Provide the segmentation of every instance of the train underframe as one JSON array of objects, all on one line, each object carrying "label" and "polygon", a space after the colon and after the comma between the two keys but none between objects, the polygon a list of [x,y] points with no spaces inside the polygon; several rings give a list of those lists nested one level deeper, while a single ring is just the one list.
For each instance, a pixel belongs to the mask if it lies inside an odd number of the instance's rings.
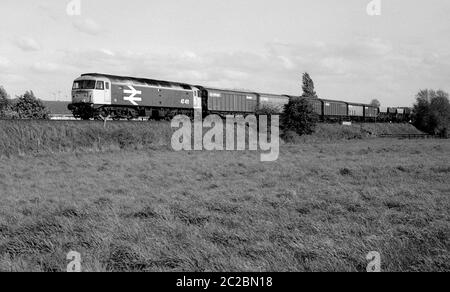
[{"label": "train underframe", "polygon": [[[86,120],[103,120],[107,118],[114,120],[125,120],[123,119],[131,120],[141,118],[145,118],[151,120],[171,120],[177,115],[184,115],[194,119],[194,109],[188,109],[166,108],[149,107],[139,106],[141,107],[127,106],[95,105],[91,104],[79,103],[81,104],[70,104],[68,108],[73,114],[75,118]],[[212,112],[202,111],[202,117],[204,118],[210,114],[214,114],[224,118],[228,115],[241,115],[246,116],[253,113],[247,112],[246,113],[240,112]]]},{"label": "train underframe", "polygon": [[347,122],[366,123],[374,123],[380,121],[375,117],[369,117],[349,116],[327,116],[321,115],[323,116],[319,116],[319,122],[326,123],[338,123]]},{"label": "train underframe", "polygon": [[141,118],[146,118],[154,120],[158,120],[171,119],[177,115],[182,114],[193,117],[193,109],[176,109],[164,108],[146,107],[142,106],[138,107],[130,106],[119,106],[101,105],[97,106],[92,104],[86,104],[82,103],[80,104],[70,104],[68,108],[73,114],[75,118],[78,118],[84,120],[91,120],[89,119],[100,120],[108,119],[117,120],[125,120],[123,119],[131,120]]}]

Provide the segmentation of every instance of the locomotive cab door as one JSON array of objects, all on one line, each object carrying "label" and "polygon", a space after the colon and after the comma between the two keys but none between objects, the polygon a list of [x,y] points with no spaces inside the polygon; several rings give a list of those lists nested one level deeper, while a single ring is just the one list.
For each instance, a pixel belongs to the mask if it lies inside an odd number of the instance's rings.
[{"label": "locomotive cab door", "polygon": [[202,104],[201,91],[197,88],[193,88],[193,108],[196,109],[202,109]]},{"label": "locomotive cab door", "polygon": [[97,80],[94,92],[94,99],[93,103],[96,104],[111,104],[111,83],[107,80]]},{"label": "locomotive cab door", "polygon": [[111,104],[111,83],[109,81],[105,81],[105,87],[104,96],[104,100],[105,104]]}]

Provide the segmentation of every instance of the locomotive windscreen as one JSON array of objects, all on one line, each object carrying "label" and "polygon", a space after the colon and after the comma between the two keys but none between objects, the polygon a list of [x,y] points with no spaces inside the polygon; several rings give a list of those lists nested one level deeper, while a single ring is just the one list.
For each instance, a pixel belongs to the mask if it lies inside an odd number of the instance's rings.
[{"label": "locomotive windscreen", "polygon": [[80,89],[94,89],[96,84],[95,80],[82,80],[80,81],[75,81],[73,85],[73,89],[75,90]]}]

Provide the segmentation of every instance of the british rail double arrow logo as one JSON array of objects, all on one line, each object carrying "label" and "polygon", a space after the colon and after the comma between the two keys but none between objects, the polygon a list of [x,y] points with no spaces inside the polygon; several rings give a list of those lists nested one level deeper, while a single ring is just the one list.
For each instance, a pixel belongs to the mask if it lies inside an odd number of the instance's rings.
[{"label": "british rail double arrow logo", "polygon": [[136,95],[141,95],[142,93],[142,91],[140,91],[136,90],[133,86],[128,85],[129,90],[123,90],[124,94],[130,94],[129,96],[125,96],[123,100],[128,101],[132,103],[132,104],[136,106],[139,104],[136,102],[140,101],[139,102],[143,101],[141,97],[136,97]]}]

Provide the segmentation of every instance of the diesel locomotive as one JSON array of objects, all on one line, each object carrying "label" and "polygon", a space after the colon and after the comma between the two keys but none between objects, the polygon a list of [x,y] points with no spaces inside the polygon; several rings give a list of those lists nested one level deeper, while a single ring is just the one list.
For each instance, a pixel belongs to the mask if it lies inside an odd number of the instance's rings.
[{"label": "diesel locomotive", "polygon": [[[72,103],[68,106],[75,118],[80,118],[85,120],[109,117],[116,120],[144,117],[151,119],[158,119],[171,118],[179,114],[192,116],[195,110],[201,110],[204,114],[233,115],[240,115],[255,114],[261,109],[269,107],[276,113],[282,113],[284,106],[293,96],[220,89],[182,83],[142,78],[128,77],[94,73],[89,73],[82,75],[74,81],[72,91]],[[411,113],[410,108],[379,108],[371,105],[325,99],[318,99],[308,99],[321,121],[409,121]]]}]

